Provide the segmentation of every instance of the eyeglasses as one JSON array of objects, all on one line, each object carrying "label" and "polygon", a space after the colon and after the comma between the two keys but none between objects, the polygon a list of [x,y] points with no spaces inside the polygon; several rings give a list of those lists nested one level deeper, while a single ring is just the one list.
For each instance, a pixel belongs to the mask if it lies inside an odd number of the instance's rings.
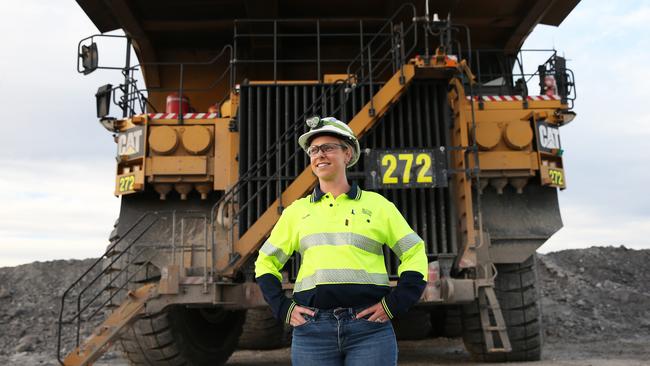
[{"label": "eyeglasses", "polygon": [[340,148],[344,150],[348,147],[342,144],[332,143],[324,143],[326,144],[318,145],[313,145],[309,147],[306,149],[306,153],[311,157],[317,156],[320,150],[323,154],[329,154],[336,150],[338,148]]}]

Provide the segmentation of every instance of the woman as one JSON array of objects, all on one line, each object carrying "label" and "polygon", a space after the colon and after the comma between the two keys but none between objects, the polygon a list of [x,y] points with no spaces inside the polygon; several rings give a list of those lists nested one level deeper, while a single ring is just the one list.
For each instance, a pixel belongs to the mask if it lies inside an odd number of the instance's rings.
[{"label": "woman", "polygon": [[[293,365],[397,365],[397,346],[390,319],[406,310],[418,301],[426,284],[427,262],[423,241],[409,226],[395,206],[379,194],[362,190],[355,184],[349,184],[345,169],[354,165],[359,159],[360,149],[358,141],[352,130],[344,123],[332,117],[322,118],[315,117],[306,121],[311,130],[299,137],[298,143],[309,155],[311,169],[318,178],[318,184],[308,197],[297,200],[284,210],[270,236],[260,250],[256,265],[256,278],[265,298],[277,318],[293,326],[292,361]],[[294,287],[293,299],[288,299],[282,291],[280,270],[295,250],[302,254],[302,262]],[[390,289],[382,248],[385,243],[400,259],[398,284],[394,289]]]}]

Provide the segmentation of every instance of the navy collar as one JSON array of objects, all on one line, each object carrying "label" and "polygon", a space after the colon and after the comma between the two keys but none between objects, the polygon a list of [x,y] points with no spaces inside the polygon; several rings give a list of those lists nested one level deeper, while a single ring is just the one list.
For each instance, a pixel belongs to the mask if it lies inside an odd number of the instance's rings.
[{"label": "navy collar", "polygon": [[[359,200],[361,196],[362,190],[358,186],[356,182],[352,182],[350,190],[346,194],[349,198],[355,200]],[[311,198],[312,203],[319,201],[326,193],[321,190],[319,184],[317,184],[312,193]]]}]

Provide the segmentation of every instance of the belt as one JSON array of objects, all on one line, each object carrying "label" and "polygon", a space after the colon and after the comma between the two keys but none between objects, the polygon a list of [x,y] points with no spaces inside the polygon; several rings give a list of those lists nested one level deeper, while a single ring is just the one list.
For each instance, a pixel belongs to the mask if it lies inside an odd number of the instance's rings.
[{"label": "belt", "polygon": [[361,306],[359,307],[351,307],[343,308],[343,307],[331,309],[317,309],[319,308],[305,307],[314,311],[314,314],[313,318],[317,320],[318,319],[350,319],[355,318],[358,313],[364,310],[370,306]]}]

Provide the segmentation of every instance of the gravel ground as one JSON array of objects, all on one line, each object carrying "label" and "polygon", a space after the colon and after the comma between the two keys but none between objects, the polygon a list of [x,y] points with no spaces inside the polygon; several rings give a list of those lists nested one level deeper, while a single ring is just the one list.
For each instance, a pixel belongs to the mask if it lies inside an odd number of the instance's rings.
[{"label": "gravel ground", "polygon": [[[622,247],[595,247],[587,249],[562,251],[538,256],[539,273],[541,283],[545,344],[542,361],[525,365],[650,365],[650,250],[633,250]],[[14,267],[0,268],[0,365],[55,365],[56,329],[61,293],[95,260],[38,262]],[[459,339],[436,338],[417,341],[400,341],[400,365],[468,365],[472,364]],[[230,358],[229,365],[290,365],[289,348],[270,351],[238,351]],[[95,365],[109,366],[127,365],[117,352],[110,352]],[[63,339],[66,344],[74,340],[71,335]]]}]

